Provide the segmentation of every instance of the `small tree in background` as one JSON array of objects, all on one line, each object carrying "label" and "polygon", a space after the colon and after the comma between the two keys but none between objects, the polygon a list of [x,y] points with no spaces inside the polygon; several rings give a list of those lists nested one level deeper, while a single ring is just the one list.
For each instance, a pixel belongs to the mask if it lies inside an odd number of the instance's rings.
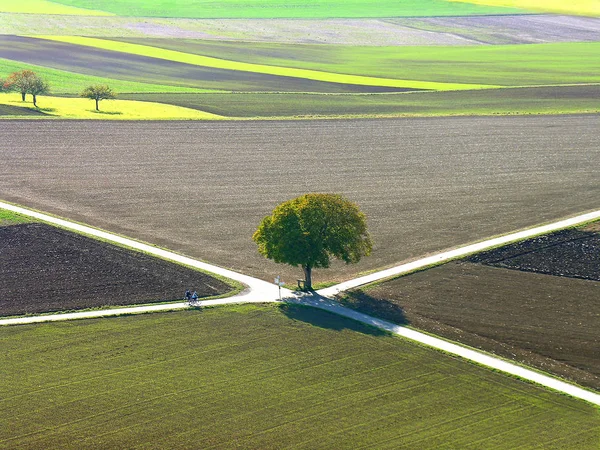
[{"label": "small tree in background", "polygon": [[4,89],[9,91],[13,91],[20,92],[22,97],[22,101],[25,101],[26,95],[34,82],[34,80],[39,78],[33,71],[29,70],[22,70],[24,71],[15,72],[8,76],[4,84]]},{"label": "small tree in background", "polygon": [[37,96],[47,94],[50,92],[50,88],[48,82],[36,76],[30,81],[30,85],[27,90],[27,93],[31,94],[33,98],[33,103],[36,108],[37,106]]},{"label": "small tree in background", "polygon": [[370,255],[372,243],[367,231],[366,218],[357,205],[336,194],[307,194],[283,203],[274,209],[271,215],[264,218],[253,236],[253,240],[257,243],[259,252],[266,257],[277,262],[302,267],[305,275],[305,289],[312,289],[312,268],[329,268],[331,258],[336,258],[347,263],[356,263],[364,256]]},{"label": "small tree in background", "polygon": [[80,95],[81,97],[90,99],[95,100],[96,104],[96,111],[99,111],[99,101],[107,99],[112,99],[116,98],[116,93],[107,85],[94,85],[86,88]]}]

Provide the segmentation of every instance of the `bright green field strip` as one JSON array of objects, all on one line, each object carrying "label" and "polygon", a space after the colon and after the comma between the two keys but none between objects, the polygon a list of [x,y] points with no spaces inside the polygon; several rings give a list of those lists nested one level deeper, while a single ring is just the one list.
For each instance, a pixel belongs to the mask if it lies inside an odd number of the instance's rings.
[{"label": "bright green field strip", "polygon": [[331,314],[297,306],[242,306],[183,312],[0,328],[0,422],[0,448],[124,448],[141,447],[164,448],[335,448],[440,448],[514,448],[522,446],[593,449],[600,438],[600,416],[597,408],[407,342]]},{"label": "bright green field strip", "polygon": [[122,16],[151,17],[225,18],[329,18],[333,17],[348,18],[373,17],[454,16],[523,13],[523,9],[449,2],[445,0],[378,0],[376,6],[370,0],[223,0],[219,1],[207,0],[179,0],[175,3],[169,0],[121,0],[117,2],[113,0],[53,0],[57,3],[84,8],[98,9]]},{"label": "bright green field strip", "polygon": [[597,0],[572,0],[568,1],[562,0],[451,0],[449,1],[460,2],[488,6],[496,6],[522,8],[533,11],[546,12],[561,14],[593,16],[600,16],[600,2]]},{"label": "bright green field strip", "polygon": [[336,73],[310,69],[271,66],[262,64],[240,62],[164,49],[143,45],[93,38],[65,36],[35,36],[37,38],[121,52],[206,67],[299,78],[318,81],[369,86],[393,87],[402,88],[442,90],[476,89],[495,86],[491,85],[487,86],[479,84],[465,84],[428,81],[420,81],[418,77],[414,79],[394,79]]},{"label": "bright green field strip", "polygon": [[195,95],[173,94],[153,94],[125,95],[123,98],[173,104],[190,108],[195,108],[228,117],[248,117],[367,116],[430,116],[453,115],[564,114],[600,112],[600,85],[592,86],[572,86],[529,88],[519,88],[467,91],[429,92],[418,92],[402,94],[344,94],[340,95],[302,94],[199,94]]},{"label": "bright green field strip", "polygon": [[112,16],[113,14],[109,12],[101,11],[96,10],[92,1],[86,9],[60,4],[60,2],[44,0],[5,0],[0,2],[0,12],[17,13],[51,14],[56,15],[105,16]]},{"label": "bright green field strip", "polygon": [[28,106],[34,110],[42,112],[51,117],[64,119],[143,120],[180,120],[184,119],[197,120],[212,120],[223,119],[223,117],[195,109],[191,109],[173,105],[129,100],[104,100],[100,102],[99,111],[95,111],[95,101],[82,98],[67,98],[48,96],[39,96],[37,100],[37,108],[34,109],[29,97],[22,103],[20,93],[5,93],[0,95],[0,105],[17,106],[23,107]]},{"label": "bright green field strip", "polygon": [[123,39],[123,41],[158,47],[231,60],[272,66],[289,67],[375,77],[426,81],[433,82],[512,86],[585,83],[600,82],[600,42],[480,46],[422,46],[372,47],[335,45],[236,43],[196,40],[150,39]]},{"label": "bright green field strip", "polygon": [[32,70],[49,82],[51,88],[51,92],[57,94],[77,94],[90,85],[99,84],[107,84],[118,93],[181,93],[186,92],[190,93],[215,92],[214,90],[209,90],[162,85],[127,81],[110,78],[81,74],[24,63],[0,58],[0,78],[5,78],[10,74],[17,71],[26,70]]}]

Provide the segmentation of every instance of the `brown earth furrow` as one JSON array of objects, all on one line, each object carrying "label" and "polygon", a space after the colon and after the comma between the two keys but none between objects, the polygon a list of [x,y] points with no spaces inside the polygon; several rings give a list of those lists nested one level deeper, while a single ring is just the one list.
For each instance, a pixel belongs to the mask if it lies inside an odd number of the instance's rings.
[{"label": "brown earth furrow", "polygon": [[0,198],[31,206],[154,243],[270,281],[279,272],[292,284],[302,271],[269,262],[259,255],[251,237],[260,220],[281,202],[307,192],[341,192],[357,203],[366,212],[375,243],[373,254],[357,265],[335,265],[332,269],[315,271],[316,280],[345,280],[363,271],[376,269],[438,250],[597,208],[600,189],[597,179],[600,150],[598,144],[599,116],[499,117],[366,120],[227,122],[158,122],[0,121]]},{"label": "brown earth furrow", "polygon": [[182,299],[186,289],[196,290],[200,297],[219,295],[232,290],[226,284],[205,274],[146,255],[52,227],[44,224],[34,223],[0,227],[0,315],[15,315],[109,306],[159,302]]}]

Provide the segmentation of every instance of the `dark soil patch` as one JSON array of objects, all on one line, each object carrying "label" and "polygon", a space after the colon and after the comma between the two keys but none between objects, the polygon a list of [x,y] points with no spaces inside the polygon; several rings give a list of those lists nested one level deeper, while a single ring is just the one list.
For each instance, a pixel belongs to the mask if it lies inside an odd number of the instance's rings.
[{"label": "dark soil patch", "polygon": [[343,301],[352,307],[398,323],[408,323],[418,328],[525,363],[595,389],[600,389],[600,331],[598,327],[600,314],[600,275],[600,235],[590,230],[590,226],[583,229],[570,229],[520,242],[474,256],[463,261],[451,263],[396,279],[363,291],[358,290],[348,295]]},{"label": "dark soil patch", "polygon": [[34,223],[0,227],[0,315],[15,315],[97,307],[113,305],[125,305],[182,299],[186,288],[196,290],[201,297],[223,294],[231,290],[228,285],[203,273],[146,255],[43,224]]},{"label": "dark soil patch", "polygon": [[481,263],[486,265],[559,276],[578,278],[600,281],[600,233],[572,229],[568,229],[520,242],[472,256],[468,260],[475,263]]}]

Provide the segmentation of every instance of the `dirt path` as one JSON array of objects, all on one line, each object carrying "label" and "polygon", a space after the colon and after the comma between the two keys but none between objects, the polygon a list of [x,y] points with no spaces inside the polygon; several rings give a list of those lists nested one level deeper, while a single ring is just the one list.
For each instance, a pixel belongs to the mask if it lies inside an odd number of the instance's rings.
[{"label": "dirt path", "polygon": [[[344,307],[329,298],[339,292],[430,265],[521,239],[571,226],[600,218],[600,210],[589,213],[550,224],[492,239],[434,255],[416,261],[342,283],[319,291],[314,295],[300,296],[286,289],[282,289],[284,300],[326,310],[390,332],[408,339],[471,361],[524,379],[600,406],[600,394],[573,385],[560,380],[469,348],[405,327],[372,317]],[[241,294],[229,298],[198,302],[198,306],[208,306],[250,302],[261,303],[279,301],[279,291],[276,285],[199,261],[117,235],[13,205],[0,201],[0,207],[21,214],[54,224],[72,230],[128,246],[141,251],[227,277],[246,284],[249,288]],[[181,303],[124,308],[63,314],[6,319],[0,319],[0,325],[12,325],[88,318],[183,309],[189,306],[185,303]]]}]

